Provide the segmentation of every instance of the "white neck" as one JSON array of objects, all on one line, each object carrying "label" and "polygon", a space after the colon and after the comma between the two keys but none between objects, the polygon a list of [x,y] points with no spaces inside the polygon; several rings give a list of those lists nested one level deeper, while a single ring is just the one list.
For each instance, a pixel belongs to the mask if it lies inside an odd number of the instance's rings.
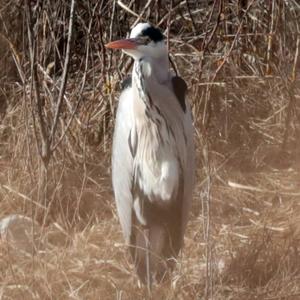
[{"label": "white neck", "polygon": [[155,76],[158,82],[161,83],[165,82],[168,79],[169,75],[169,61],[168,56],[161,56],[163,57],[153,59],[151,65],[153,72],[153,76]]},{"label": "white neck", "polygon": [[160,83],[162,83],[168,80],[169,76],[169,60],[167,54],[166,56],[162,56],[158,58],[150,57],[145,57],[141,59],[143,60],[135,60],[135,65],[138,64],[142,64],[142,69],[143,75],[146,80],[151,77],[151,79],[155,80]]}]

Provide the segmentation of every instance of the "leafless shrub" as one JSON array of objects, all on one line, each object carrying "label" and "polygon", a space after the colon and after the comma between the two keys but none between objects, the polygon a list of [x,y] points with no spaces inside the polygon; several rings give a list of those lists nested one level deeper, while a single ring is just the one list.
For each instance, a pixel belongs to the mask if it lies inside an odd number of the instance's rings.
[{"label": "leafless shrub", "polygon": [[196,130],[199,184],[196,189],[194,207],[186,238],[186,244],[172,283],[154,291],[154,299],[192,299],[203,296],[215,299],[252,299],[257,296],[266,299],[291,299],[299,294],[299,206],[297,202],[299,195],[298,171],[299,167],[299,87],[300,7],[298,1],[223,0],[219,1],[150,1],[93,1],[36,1],[0,0],[0,218],[12,213],[24,214],[33,218],[42,226],[41,240],[47,240],[50,247],[33,256],[19,258],[10,253],[5,242],[0,242],[0,291],[0,297],[17,298],[25,293],[27,298],[46,299],[61,297],[96,299],[101,295],[101,299],[138,299],[145,297],[144,291],[138,288],[121,237],[113,204],[109,180],[110,144],[114,117],[121,80],[130,70],[131,60],[122,54],[108,52],[103,45],[107,42],[126,35],[134,23],[147,20],[165,30],[173,66],[188,83]]}]

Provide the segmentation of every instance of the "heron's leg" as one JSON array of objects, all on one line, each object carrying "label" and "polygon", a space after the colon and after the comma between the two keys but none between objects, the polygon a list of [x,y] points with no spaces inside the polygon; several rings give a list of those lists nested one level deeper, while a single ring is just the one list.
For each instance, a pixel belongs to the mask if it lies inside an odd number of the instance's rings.
[{"label": "heron's leg", "polygon": [[150,241],[149,243],[150,237],[150,230],[148,229],[144,229],[145,238],[146,244],[146,263],[147,281],[147,287],[149,296],[151,296],[152,288],[152,282],[150,266]]}]

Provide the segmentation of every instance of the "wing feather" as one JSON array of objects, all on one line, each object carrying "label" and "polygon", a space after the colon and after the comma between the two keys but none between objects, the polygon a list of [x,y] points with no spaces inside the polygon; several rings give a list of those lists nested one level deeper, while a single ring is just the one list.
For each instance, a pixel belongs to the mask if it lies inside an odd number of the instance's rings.
[{"label": "wing feather", "polygon": [[173,76],[171,79],[173,91],[182,109],[180,116],[180,120],[183,125],[184,136],[186,144],[185,145],[186,149],[183,149],[182,145],[178,149],[180,159],[185,155],[187,156],[182,160],[183,178],[184,183],[183,192],[182,220],[182,233],[184,233],[189,218],[189,214],[191,207],[193,191],[195,180],[195,160],[194,137],[194,129],[191,110],[190,105],[186,96],[187,92],[187,84],[181,77],[177,76]]},{"label": "wing feather", "polygon": [[192,113],[189,104],[186,98],[186,112],[183,117],[183,121],[184,129],[187,139],[187,158],[186,163],[184,167],[184,179],[185,177],[184,186],[184,202],[182,214],[182,221],[183,233],[189,218],[189,214],[191,207],[193,192],[195,181],[195,157],[194,134],[194,129],[192,117]]},{"label": "wing feather", "polygon": [[155,80],[151,80],[147,81],[147,87],[153,99],[159,107],[160,110],[167,120],[170,127],[176,136],[176,147],[178,159],[182,168],[182,179],[179,184],[183,184],[182,215],[182,234],[184,233],[189,217],[189,213],[191,206],[195,176],[195,160],[194,137],[194,129],[191,110],[187,97],[187,86],[184,80],[177,76],[173,76],[168,83],[160,84]]},{"label": "wing feather", "polygon": [[132,222],[132,189],[133,167],[133,159],[130,148],[130,133],[133,126],[132,103],[131,87],[127,87],[121,94],[118,106],[113,140],[112,159],[112,181],[116,203],[119,217],[126,243],[129,243],[130,239]]},{"label": "wing feather", "polygon": [[[133,203],[132,192],[133,170],[133,155],[135,151],[135,145],[130,143],[134,136],[133,101],[132,87],[126,87],[121,95],[118,107],[113,143],[112,168],[113,185],[118,213],[126,242],[130,244],[130,237],[132,229],[132,221]],[[171,91],[166,85],[162,86],[152,81],[154,85],[149,87],[153,99],[155,99],[161,110],[165,113],[169,123],[174,127],[177,138],[177,156],[182,167],[183,179],[179,184],[183,184],[182,215],[181,213],[182,234],[184,233],[189,217],[189,213],[191,205],[195,173],[194,129],[193,124],[190,106],[185,96],[186,89],[184,92],[184,99],[177,99],[178,90],[174,89],[174,83],[183,82],[183,79],[177,77],[175,81],[171,79],[170,85]]]}]

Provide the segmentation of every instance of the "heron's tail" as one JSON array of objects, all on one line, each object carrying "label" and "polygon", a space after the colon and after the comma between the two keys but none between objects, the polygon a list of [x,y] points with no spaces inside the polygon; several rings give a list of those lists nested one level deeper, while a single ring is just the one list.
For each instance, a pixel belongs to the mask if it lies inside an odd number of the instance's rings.
[{"label": "heron's tail", "polygon": [[[134,240],[131,247],[131,252],[139,278],[145,284],[149,284],[149,281],[159,283],[168,278],[175,265],[175,259],[181,247],[181,240],[180,240],[169,231],[167,227],[160,224],[153,224],[146,229],[141,227],[135,228]],[[178,235],[178,231],[174,233]]]}]

